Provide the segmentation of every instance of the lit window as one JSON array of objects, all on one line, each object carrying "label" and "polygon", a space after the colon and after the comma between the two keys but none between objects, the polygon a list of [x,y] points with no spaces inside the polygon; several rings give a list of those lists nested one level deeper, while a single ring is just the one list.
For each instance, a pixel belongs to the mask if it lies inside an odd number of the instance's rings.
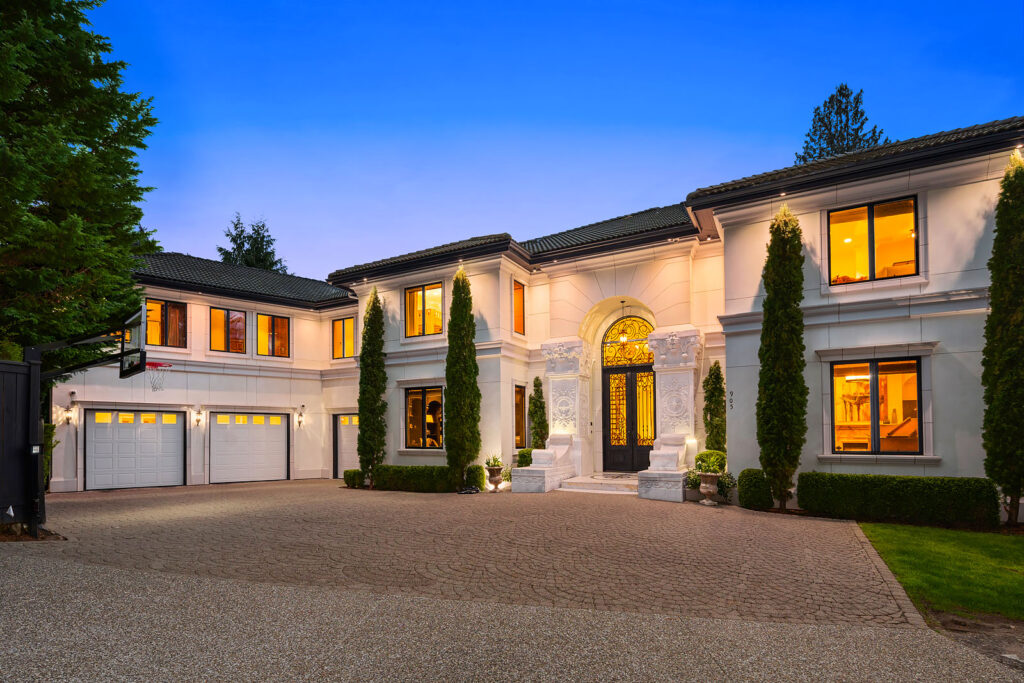
[{"label": "lit window", "polygon": [[210,307],[210,348],[214,351],[228,351],[234,353],[245,353],[246,316],[244,312]]},{"label": "lit window", "polygon": [[919,423],[919,393],[920,359],[902,359],[836,363],[832,363],[833,389],[833,450],[837,453],[902,454],[918,454],[922,453]]},{"label": "lit window", "polygon": [[829,212],[829,253],[830,283],[834,285],[861,281],[887,279],[917,274],[917,236],[915,198],[908,198]]},{"label": "lit window", "polygon": [[345,318],[333,321],[333,359],[354,357],[354,317]]},{"label": "lit window", "polygon": [[285,357],[289,357],[289,328],[290,322],[288,318],[262,314],[257,314],[257,351],[258,355]]},{"label": "lit window", "polygon": [[406,448],[420,448],[439,449],[443,447],[443,396],[441,387],[406,389]]},{"label": "lit window", "polygon": [[146,299],[146,344],[182,348],[186,348],[186,304],[177,302],[170,302],[153,299]]},{"label": "lit window", "polygon": [[411,337],[438,334],[442,332],[443,313],[442,308],[442,286],[440,282],[428,285],[405,289],[405,304],[406,336]]},{"label": "lit window", "polygon": [[526,386],[516,385],[514,389],[515,448],[526,448]]},{"label": "lit window", "polygon": [[516,334],[525,334],[525,288],[523,284],[517,281],[513,281],[513,329]]}]

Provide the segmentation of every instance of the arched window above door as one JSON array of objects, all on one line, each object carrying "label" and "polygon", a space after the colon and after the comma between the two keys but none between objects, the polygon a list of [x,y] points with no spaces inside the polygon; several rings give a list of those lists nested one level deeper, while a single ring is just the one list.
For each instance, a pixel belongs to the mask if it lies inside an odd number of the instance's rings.
[{"label": "arched window above door", "polygon": [[602,346],[602,365],[606,367],[612,366],[645,365],[653,363],[653,353],[648,346],[647,338],[654,328],[649,322],[637,316],[626,316],[618,320],[610,326],[604,336]]}]

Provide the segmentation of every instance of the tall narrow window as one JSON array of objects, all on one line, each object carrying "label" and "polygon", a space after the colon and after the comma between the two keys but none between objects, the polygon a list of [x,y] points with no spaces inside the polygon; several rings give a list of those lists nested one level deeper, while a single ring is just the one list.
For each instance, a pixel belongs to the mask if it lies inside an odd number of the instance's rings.
[{"label": "tall narrow window", "polygon": [[515,448],[526,448],[526,387],[522,385],[514,385],[514,392]]},{"label": "tall narrow window", "polygon": [[245,353],[246,317],[245,312],[210,307],[210,348],[214,351],[223,351],[235,353]]},{"label": "tall narrow window", "polygon": [[354,317],[349,317],[333,321],[333,359],[349,358],[354,356]]},{"label": "tall narrow window", "polygon": [[837,453],[894,454],[920,454],[922,450],[919,416],[920,358],[906,359],[832,363],[833,399],[833,451]]},{"label": "tall narrow window", "polygon": [[289,318],[262,314],[257,314],[257,354],[266,356],[289,357],[289,332],[290,322]]},{"label": "tall narrow window", "polygon": [[442,332],[443,309],[442,298],[442,283],[432,284],[405,289],[405,303],[406,337],[411,337],[438,334]]},{"label": "tall narrow window", "polygon": [[443,449],[443,393],[441,387],[406,389],[406,448]]},{"label": "tall narrow window", "polygon": [[186,321],[187,317],[186,304],[178,302],[171,302],[153,299],[146,299],[146,344],[183,348],[187,347]]},{"label": "tall narrow window", "polygon": [[515,333],[525,335],[525,288],[523,284],[517,281],[513,281],[513,329]]},{"label": "tall narrow window", "polygon": [[834,285],[854,282],[901,277],[918,274],[918,240],[915,201],[913,197],[829,212],[829,257],[830,283]]}]

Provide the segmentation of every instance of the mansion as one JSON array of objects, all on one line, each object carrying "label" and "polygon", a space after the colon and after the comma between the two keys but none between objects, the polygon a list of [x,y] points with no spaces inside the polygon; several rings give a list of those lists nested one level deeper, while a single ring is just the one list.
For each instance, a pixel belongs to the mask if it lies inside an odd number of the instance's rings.
[{"label": "mansion", "polygon": [[384,307],[388,424],[386,463],[401,465],[445,465],[445,356],[452,277],[461,266],[471,281],[481,395],[481,459],[498,453],[507,464],[530,441],[527,402],[535,377],[542,378],[551,427],[546,449],[534,450],[533,465],[513,471],[512,491],[545,492],[614,472],[629,474],[640,496],[683,501],[684,474],[704,444],[701,382],[715,360],[726,372],[728,470],[759,467],[755,420],[763,292],[762,276],[770,219],[784,203],[798,216],[803,236],[807,436],[799,471],[983,477],[981,365],[995,205],[1008,156],[1024,142],[1024,116],[870,148],[694,190],[684,201],[520,242],[507,233],[481,236],[335,271],[322,281],[237,266],[177,253],[150,254],[135,277],[144,288],[147,361],[160,363],[162,387],[154,387],[152,370],[123,381],[112,364],[79,373],[53,390],[53,420],[58,423],[51,484],[53,491],[332,477],[358,465],[356,448],[360,337],[366,299],[376,287]]}]

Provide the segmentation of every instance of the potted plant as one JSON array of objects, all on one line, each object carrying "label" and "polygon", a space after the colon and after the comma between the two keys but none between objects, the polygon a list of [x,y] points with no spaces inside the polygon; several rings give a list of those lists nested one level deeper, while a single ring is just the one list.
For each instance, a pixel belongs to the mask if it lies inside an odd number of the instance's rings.
[{"label": "potted plant", "polygon": [[503,480],[503,474],[504,466],[500,454],[494,454],[487,458],[485,462],[485,467],[488,474],[488,483],[493,486],[493,492],[497,493]]},{"label": "potted plant", "polygon": [[695,467],[700,480],[700,492],[704,495],[704,499],[698,502],[705,505],[713,506],[718,504],[712,497],[719,492],[719,481],[726,466],[726,456],[724,452],[713,450],[707,450],[698,454],[695,459]]}]

